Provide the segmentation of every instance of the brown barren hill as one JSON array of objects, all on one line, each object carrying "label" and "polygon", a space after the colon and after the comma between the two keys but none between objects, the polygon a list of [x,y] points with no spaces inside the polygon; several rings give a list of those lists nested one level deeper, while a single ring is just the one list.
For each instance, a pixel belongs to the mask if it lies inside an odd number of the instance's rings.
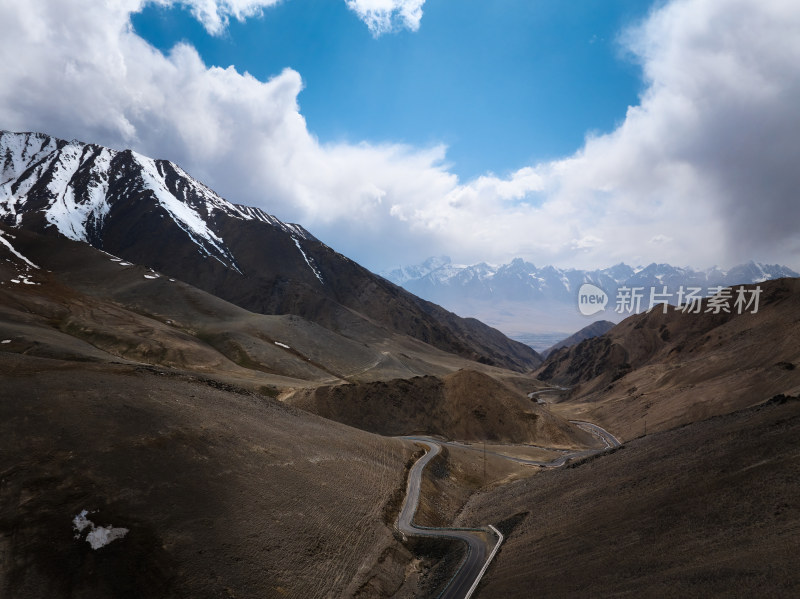
[{"label": "brown barren hill", "polygon": [[604,335],[552,353],[537,375],[540,380],[571,388],[556,409],[573,417],[596,421],[623,437],[630,438],[648,431],[662,430],[754,405],[780,393],[795,395],[800,389],[800,279],[780,279],[759,284],[762,291],[757,312],[748,311],[738,314],[731,303],[730,313],[707,313],[708,303],[704,301],[701,313],[683,313],[670,306],[666,314],[660,309],[630,317]]},{"label": "brown barren hill", "polygon": [[574,346],[582,341],[603,335],[615,326],[613,322],[605,320],[600,320],[594,322],[545,350],[542,354],[545,358],[552,353],[562,348],[568,348]]},{"label": "brown barren hill", "polygon": [[402,435],[419,434],[438,435],[451,439],[541,444],[555,447],[594,444],[592,437],[486,374],[469,370],[462,370],[442,377],[427,376],[381,382],[327,386],[299,391],[286,400],[291,404],[330,419],[369,431],[387,435]]}]

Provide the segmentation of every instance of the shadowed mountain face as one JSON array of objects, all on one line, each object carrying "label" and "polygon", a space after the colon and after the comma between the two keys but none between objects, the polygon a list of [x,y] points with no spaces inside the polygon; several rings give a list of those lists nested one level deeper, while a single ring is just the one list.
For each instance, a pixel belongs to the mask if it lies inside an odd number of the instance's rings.
[{"label": "shadowed mountain face", "polygon": [[[320,579],[331,596],[352,597],[368,579],[385,571],[403,581],[404,563],[411,558],[384,521],[383,510],[403,484],[404,466],[414,450],[408,443],[359,431],[287,407],[268,397],[242,390],[231,391],[170,369],[149,368],[129,363],[106,364],[69,361],[0,350],[0,433],[5,441],[0,456],[0,556],[0,596],[11,599],[159,598],[319,596]],[[127,536],[96,550],[74,528],[73,519],[85,509],[95,525],[127,528]],[[399,554],[400,566],[382,556],[386,553]]]},{"label": "shadowed mountain face", "polygon": [[64,141],[44,135],[0,132],[0,223],[48,234],[58,234],[83,242],[134,263],[144,265],[188,283],[253,312],[265,314],[296,314],[354,339],[375,338],[391,333],[406,334],[442,350],[483,363],[524,371],[537,367],[541,361],[536,352],[474,319],[464,319],[419,298],[363,268],[320,242],[299,225],[286,224],[259,209],[231,204],[167,160],[153,160],[131,151],[119,152],[91,144]]},{"label": "shadowed mountain face", "polygon": [[[703,300],[698,313],[682,312],[670,306],[665,313],[660,309],[630,317],[605,334],[553,352],[537,373],[538,379],[571,388],[564,404],[572,404],[581,414],[595,418],[623,436],[641,433],[646,423],[648,430],[667,429],[714,415],[748,407],[782,393],[793,395],[800,391],[800,346],[797,342],[800,326],[800,278],[762,282],[758,310],[715,312],[710,299]],[[744,286],[746,292],[753,292],[757,286]]]}]

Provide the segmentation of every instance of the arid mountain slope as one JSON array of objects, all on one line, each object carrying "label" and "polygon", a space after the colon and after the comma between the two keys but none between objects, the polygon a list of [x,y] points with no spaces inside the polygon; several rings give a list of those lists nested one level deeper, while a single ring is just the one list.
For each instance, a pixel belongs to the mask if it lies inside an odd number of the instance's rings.
[{"label": "arid mountain slope", "polygon": [[442,377],[428,376],[402,380],[318,387],[297,392],[285,401],[291,404],[330,419],[380,434],[393,435],[425,434],[442,436],[449,439],[547,445],[552,447],[591,446],[596,442],[591,436],[489,376],[475,371],[462,370]]},{"label": "arid mountain slope", "polygon": [[552,354],[538,372],[540,380],[571,388],[557,408],[562,412],[595,420],[626,439],[641,434],[646,426],[648,431],[661,430],[754,405],[780,393],[792,395],[800,391],[800,346],[797,341],[800,330],[800,279],[781,279],[762,283],[758,312],[746,311],[739,315],[732,307],[730,313],[705,313],[709,303],[704,302],[701,313],[683,313],[670,307],[665,315],[660,309],[628,318],[606,334]]},{"label": "arid mountain slope", "polygon": [[[281,597],[420,596],[441,583],[434,565],[447,549],[429,557],[414,555],[392,535],[393,525],[414,443],[369,434],[275,401],[279,389],[346,380],[366,380],[448,372],[467,365],[493,370],[400,335],[384,336],[376,346],[349,339],[299,317],[256,315],[186,284],[67,239],[0,227],[0,434],[4,440],[0,452],[0,596],[27,599],[81,597]],[[84,509],[98,526],[126,527],[129,535],[95,551],[72,527],[72,520]]]}]

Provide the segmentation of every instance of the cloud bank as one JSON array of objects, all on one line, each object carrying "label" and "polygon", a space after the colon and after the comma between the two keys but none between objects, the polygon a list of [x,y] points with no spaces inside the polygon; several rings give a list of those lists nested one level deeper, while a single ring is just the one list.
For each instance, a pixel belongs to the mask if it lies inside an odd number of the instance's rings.
[{"label": "cloud bank", "polygon": [[[541,263],[601,267],[622,259],[631,262],[664,261],[701,266],[757,258],[800,266],[800,168],[800,110],[800,4],[782,0],[675,0],[654,11],[639,27],[625,33],[623,44],[640,64],[646,84],[639,102],[612,133],[590,136],[573,156],[528,166],[505,176],[490,174],[463,182],[447,169],[445,146],[422,148],[393,144],[323,144],[309,130],[296,102],[303,85],[300,74],[289,68],[265,82],[231,68],[206,67],[193,47],[179,43],[165,56],[135,34],[129,16],[143,7],[145,0],[98,3],[88,0],[56,0],[27,3],[0,0],[0,22],[4,23],[0,54],[16,59],[0,61],[0,129],[40,131],[171,159],[232,201],[260,206],[283,219],[299,221],[336,249],[375,269],[445,251],[462,261],[505,261],[516,255]],[[422,0],[348,0],[348,5],[377,35],[398,26],[419,27]],[[185,3],[212,33],[221,31],[230,18],[244,19],[274,4],[276,0],[194,0]]]}]

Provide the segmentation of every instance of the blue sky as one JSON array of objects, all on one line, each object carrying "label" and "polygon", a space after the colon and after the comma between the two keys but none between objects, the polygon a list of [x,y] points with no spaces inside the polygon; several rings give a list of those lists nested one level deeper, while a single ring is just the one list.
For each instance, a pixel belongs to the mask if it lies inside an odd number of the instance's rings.
[{"label": "blue sky", "polygon": [[569,155],[581,146],[587,131],[610,132],[624,117],[628,106],[635,104],[642,87],[641,70],[617,41],[620,33],[646,16],[650,3],[640,0],[572,0],[568,6],[547,0],[428,0],[424,6],[424,18],[418,31],[403,29],[375,38],[344,3],[329,0],[292,0],[267,8],[261,16],[231,23],[222,35],[211,35],[186,7],[149,5],[131,19],[137,33],[166,53],[178,42],[187,41],[195,47],[207,66],[233,66],[264,80],[289,67],[301,74],[305,87],[298,99],[310,130],[323,142],[397,142],[423,146],[445,143],[451,170],[464,179],[490,172],[506,174],[533,162]]},{"label": "blue sky", "polygon": [[800,4],[795,0],[570,0],[117,0],[109,3],[92,0],[0,0],[0,57],[0,91],[0,129],[37,131],[169,159],[231,201],[261,208],[285,221],[300,223],[336,250],[377,272],[445,253],[459,263],[507,263],[517,256],[539,265],[597,269],[623,261],[633,265],[663,262],[694,267],[731,266],[751,259],[800,269],[800,110]]}]

